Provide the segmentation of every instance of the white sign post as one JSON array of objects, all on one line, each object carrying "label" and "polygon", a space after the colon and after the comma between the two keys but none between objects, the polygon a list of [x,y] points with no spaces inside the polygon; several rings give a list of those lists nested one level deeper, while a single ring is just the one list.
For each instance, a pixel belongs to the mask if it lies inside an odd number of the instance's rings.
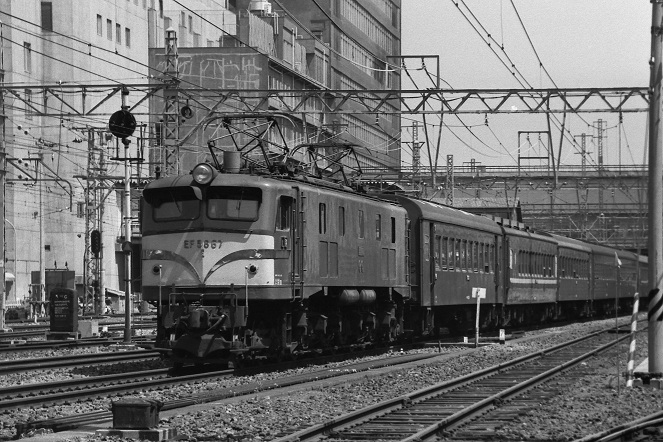
[{"label": "white sign post", "polygon": [[477,302],[476,307],[476,313],[475,336],[475,349],[479,344],[479,334],[480,312],[480,299],[486,299],[486,289],[484,288],[472,287],[472,298],[476,298]]}]

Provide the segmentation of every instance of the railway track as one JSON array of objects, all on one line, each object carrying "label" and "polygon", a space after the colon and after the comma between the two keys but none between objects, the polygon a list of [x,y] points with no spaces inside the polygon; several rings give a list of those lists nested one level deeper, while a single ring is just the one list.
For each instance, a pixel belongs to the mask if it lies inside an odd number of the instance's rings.
[{"label": "railway track", "polygon": [[234,372],[230,369],[213,372],[198,373],[175,377],[168,377],[169,369],[159,369],[94,377],[83,379],[78,379],[62,382],[24,385],[0,389],[0,412],[20,408],[38,405],[52,405],[83,400],[91,398],[105,397],[122,393],[129,393],[161,388],[171,385],[232,376]]},{"label": "railway track", "polygon": [[620,442],[624,441],[643,442],[659,442],[663,441],[663,411],[661,411],[604,431],[583,437],[574,442]]},{"label": "railway track", "polygon": [[[37,350],[48,350],[68,348],[85,347],[104,346],[116,344],[123,342],[123,338],[94,338],[74,340],[33,341],[17,344],[10,344],[4,345],[0,342],[0,353],[19,352]],[[142,336],[136,336],[132,337],[132,344],[141,345],[148,345],[154,343],[154,335],[146,335]]]},{"label": "railway track", "polygon": [[[10,332],[5,332],[0,334],[0,346],[3,342],[2,341],[19,339],[31,337],[43,337],[46,333],[50,331],[50,327],[36,326],[29,326],[21,329],[14,329]],[[132,324],[132,329],[138,329],[142,330],[147,329],[156,329],[156,324],[153,320],[152,322],[136,323]],[[109,331],[120,331],[124,330],[124,325],[115,323],[116,324],[99,324],[100,327],[107,326]]]},{"label": "railway track", "polygon": [[[392,356],[381,359],[350,364],[338,369],[323,369],[316,371],[294,375],[270,381],[259,381],[206,392],[175,400],[165,402],[162,407],[162,411],[172,410],[203,403],[207,403],[234,397],[254,394],[261,391],[303,384],[344,375],[348,373],[360,372],[383,367],[399,365],[415,361],[420,361],[438,356],[436,353]],[[155,389],[171,385],[205,379],[210,379],[226,376],[235,376],[262,372],[266,369],[277,370],[292,368],[302,363],[292,361],[271,366],[255,367],[238,370],[224,370],[216,372],[195,374],[154,380],[123,386],[111,386],[100,389],[95,392],[85,391],[82,397],[107,397],[120,392],[141,391],[147,389]],[[85,425],[111,420],[112,416],[111,411],[96,411],[90,413],[38,421],[20,423],[16,425],[17,435],[24,434],[32,430],[45,429],[55,432],[70,430]],[[330,360],[330,356],[306,360],[306,364],[315,364]],[[73,393],[64,400],[70,402],[76,400],[75,394]],[[57,400],[57,394],[50,400]],[[352,356],[360,356],[357,352]]]},{"label": "railway track", "polygon": [[[361,440],[400,440],[409,442],[431,440],[490,440],[494,439],[495,416],[489,412],[518,397],[596,354],[608,349],[618,342],[614,338],[605,344],[607,331],[602,331],[531,354],[396,398],[338,417],[331,421],[304,429],[277,439],[278,442],[310,441],[323,439],[344,441]],[[514,410],[510,408],[509,413],[514,417]],[[521,405],[528,406],[526,400]]]},{"label": "railway track", "polygon": [[12,373],[77,366],[96,365],[121,362],[129,362],[157,358],[161,355],[158,352],[149,350],[135,350],[133,351],[109,352],[41,358],[6,360],[0,361],[0,375]]}]

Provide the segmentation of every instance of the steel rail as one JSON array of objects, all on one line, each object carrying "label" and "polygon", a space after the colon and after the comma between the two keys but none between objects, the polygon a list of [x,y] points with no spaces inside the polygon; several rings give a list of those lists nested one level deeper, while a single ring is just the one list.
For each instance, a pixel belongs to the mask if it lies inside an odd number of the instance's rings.
[{"label": "steel rail", "polygon": [[133,382],[158,376],[162,377],[168,374],[172,370],[168,368],[120,373],[82,378],[78,378],[44,383],[24,384],[0,388],[0,404],[7,400],[17,397],[30,396],[34,397],[51,393],[59,393],[69,390],[85,388],[89,386],[96,386],[105,385],[122,382],[126,383]]},{"label": "steel rail", "polygon": [[235,372],[231,369],[213,372],[192,374],[183,376],[154,379],[146,379],[126,384],[103,385],[83,390],[76,390],[64,391],[36,396],[16,398],[4,400],[0,402],[0,411],[9,410],[37,404],[56,404],[66,402],[72,400],[78,400],[90,398],[106,397],[114,394],[140,391],[200,380],[231,376]]},{"label": "steel rail", "polygon": [[[335,439],[340,439],[338,432],[362,422],[367,422],[374,418],[387,415],[436,397],[447,391],[454,390],[535,360],[588,340],[615,329],[610,329],[592,333],[585,336],[522,356],[511,361],[499,364],[441,383],[349,413],[331,420],[274,440],[273,442],[300,442],[306,440],[314,440],[320,437],[331,437]],[[447,425],[461,422],[461,418],[469,418],[501,401],[505,398],[522,392],[524,385],[515,385],[490,397],[482,399],[462,412],[458,412],[447,418],[416,432],[412,436],[401,440],[418,441],[438,432]],[[583,357],[573,358],[576,363],[615,344],[614,341],[598,349],[594,349]],[[546,372],[548,376],[558,373],[572,366],[570,362],[566,362]],[[539,374],[530,380],[532,386],[537,385],[546,380],[545,374]]]},{"label": "steel rail", "polygon": [[[298,374],[279,379],[268,381],[260,381],[248,384],[235,386],[209,392],[205,392],[179,399],[165,402],[161,408],[162,411],[172,410],[189,406],[217,401],[229,398],[255,394],[256,392],[276,389],[341,376],[346,374],[424,360],[439,356],[437,353],[393,356],[382,359],[356,363],[334,369],[327,368],[308,373]],[[112,411],[96,411],[91,413],[85,413],[74,416],[55,418],[39,421],[25,422],[16,424],[17,436],[31,430],[41,428],[49,429],[55,432],[74,429],[80,426],[112,419]],[[273,369],[284,369],[291,368],[297,364],[315,364],[334,356],[329,356],[277,364]],[[252,367],[233,372],[233,375],[252,374],[269,367]],[[179,376],[173,379],[173,383],[184,383],[188,378]],[[371,349],[366,354],[371,354],[378,349]],[[361,352],[354,352],[352,356],[358,356]],[[213,377],[214,373],[209,376]],[[340,357],[344,355],[336,355]]]},{"label": "steel rail", "polygon": [[612,341],[561,364],[496,394],[490,396],[456,413],[441,421],[422,430],[403,440],[403,442],[411,442],[427,440],[437,435],[440,431],[453,429],[455,427],[494,407],[500,403],[518,395],[534,387],[551,379],[566,370],[579,364],[586,359],[607,349],[612,347],[629,336],[625,336],[615,341]]},{"label": "steel rail", "polygon": [[[663,411],[660,411],[630,422],[605,430],[601,432],[592,434],[576,440],[573,442],[607,442],[627,440],[635,440],[632,434],[657,425],[657,427],[663,426]],[[639,440],[644,441],[647,439],[638,439]],[[660,436],[659,438],[653,440],[660,440]]]},{"label": "steel rail", "polygon": [[159,352],[150,350],[133,350],[131,351],[96,353],[43,358],[6,360],[0,362],[0,374],[4,374],[43,369],[48,368],[59,368],[84,365],[97,365],[112,362],[123,362],[141,360],[159,357]]}]

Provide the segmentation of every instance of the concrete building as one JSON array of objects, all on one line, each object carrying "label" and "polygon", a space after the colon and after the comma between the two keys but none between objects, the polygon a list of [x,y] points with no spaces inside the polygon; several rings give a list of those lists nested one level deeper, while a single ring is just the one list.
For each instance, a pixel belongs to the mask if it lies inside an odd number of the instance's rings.
[{"label": "concrete building", "polygon": [[[164,137],[164,108],[170,99],[162,94],[145,100],[145,90],[169,81],[165,37],[169,30],[177,36],[179,89],[174,116],[186,106],[193,110],[191,118],[178,120],[177,138],[181,143],[176,162],[180,171],[208,158],[206,143],[214,129],[201,130],[200,124],[214,110],[245,112],[237,103],[218,107],[218,89],[277,91],[282,95],[252,98],[260,111],[285,111],[296,100],[287,91],[341,89],[400,89],[397,57],[400,53],[400,0],[281,1],[215,0],[100,0],[92,2],[82,0],[22,1],[0,0],[2,35],[4,130],[2,138],[7,155],[4,194],[5,243],[4,254],[6,302],[12,306],[27,300],[42,302],[48,299],[47,274],[67,270],[73,275],[74,286],[81,297],[89,297],[93,284],[97,293],[122,293],[125,279],[123,246],[123,158],[127,160],[132,184],[151,179],[171,161],[164,157],[164,145],[178,144]],[[310,143],[330,141],[356,146],[362,167],[397,169],[400,163],[400,127],[397,113],[332,115],[324,110],[324,103],[309,103],[301,115],[284,116],[279,127],[269,127],[266,137],[276,139],[277,135],[289,147]],[[132,110],[137,127],[127,151],[109,131],[109,117],[124,105]],[[101,231],[101,250],[96,260],[90,252],[90,231]],[[134,201],[130,210],[134,243],[140,243]],[[134,253],[131,278],[135,284],[140,257]],[[360,109],[360,103],[348,101],[346,110]]]},{"label": "concrete building", "polygon": [[[325,2],[256,1],[238,0],[229,7],[236,15],[236,35],[229,33],[222,35],[216,47],[188,47],[191,31],[185,27],[192,21],[185,12],[177,20],[179,27],[170,27],[177,39],[177,53],[179,97],[173,107],[191,107],[195,114],[189,119],[170,119],[177,127],[157,127],[169,118],[163,115],[156,118],[158,144],[168,144],[169,140],[160,139],[164,133],[172,134],[175,129],[181,142],[175,156],[179,170],[188,170],[195,164],[208,158],[207,151],[199,149],[211,138],[218,135],[218,125],[210,124],[207,131],[200,130],[214,115],[244,112],[287,112],[278,128],[270,127],[265,130],[269,148],[278,153],[280,148],[292,149],[306,143],[326,142],[354,146],[362,168],[397,170],[400,164],[400,120],[397,107],[390,113],[350,115],[351,111],[366,110],[365,105],[355,100],[347,101],[343,114],[334,114],[325,110],[338,98],[329,96],[327,102],[309,101],[296,112],[291,112],[301,95],[296,91],[337,89],[348,90],[398,90],[400,86],[400,73],[389,60],[397,64],[400,53],[400,2],[388,0]],[[168,62],[161,47],[152,47],[150,64],[158,73],[168,70]],[[255,91],[255,100],[234,99],[218,95],[217,90],[234,90]],[[166,159],[158,153],[152,162],[162,171],[172,172],[173,159]],[[235,150],[234,141],[220,136],[215,147],[219,150]],[[245,129],[259,132],[267,123],[256,121],[253,128],[247,120]],[[163,96],[152,101],[152,108],[157,109]],[[266,100],[261,100],[260,95],[274,93]],[[247,137],[237,144],[251,143]],[[330,146],[325,155],[334,155]]]},{"label": "concrete building", "polygon": [[[330,47],[330,73],[327,85],[330,89],[349,90],[399,90],[401,86],[400,68],[401,64],[401,0],[317,0],[313,2],[306,0],[273,0],[273,8],[279,8],[303,27],[294,27],[293,32],[306,38],[314,37]],[[396,107],[391,106],[394,112],[371,115],[361,114],[352,115],[342,114],[338,119],[345,131],[341,139],[362,145],[365,150],[360,150],[362,166],[380,171],[386,165],[396,169],[400,168],[400,116]],[[346,111],[363,109],[362,104],[349,101]]]},{"label": "concrete building", "polygon": [[[74,274],[74,284],[80,296],[87,291],[91,268],[95,285],[118,292],[123,289],[122,216],[121,180],[123,152],[115,138],[108,133],[108,117],[124,104],[133,107],[139,127],[149,124],[148,103],[138,104],[139,96],[130,92],[121,99],[117,89],[122,84],[145,84],[152,74],[147,63],[151,30],[164,28],[164,22],[174,17],[182,18],[182,26],[198,25],[201,29],[187,35],[191,44],[217,40],[222,31],[217,28],[216,17],[227,20],[227,1],[200,0],[188,1],[186,6],[197,12],[199,19],[180,16],[177,3],[160,0],[100,0],[92,2],[80,0],[22,1],[0,0],[4,81],[3,105],[5,115],[3,141],[7,154],[7,168],[5,178],[5,247],[4,252],[6,301],[11,307],[25,300],[42,301],[47,299],[45,274],[67,268]],[[92,228],[102,231],[102,251],[98,260],[86,260],[86,240]],[[139,140],[134,140],[129,150],[132,180],[144,177],[144,167],[137,159],[145,155]],[[86,112],[94,105],[94,117]],[[170,8],[170,15],[164,13],[164,8]]]}]

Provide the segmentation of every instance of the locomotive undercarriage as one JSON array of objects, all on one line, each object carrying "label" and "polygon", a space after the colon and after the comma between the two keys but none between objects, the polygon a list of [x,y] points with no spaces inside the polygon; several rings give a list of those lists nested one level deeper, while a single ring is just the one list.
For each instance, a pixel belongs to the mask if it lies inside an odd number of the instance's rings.
[{"label": "locomotive undercarriage", "polygon": [[[318,354],[348,346],[364,346],[392,342],[403,336],[403,300],[397,293],[386,290],[328,289],[315,294],[304,300],[297,298],[286,300],[250,300],[247,307],[245,298],[238,296],[178,296],[172,296],[169,305],[163,305],[157,335],[157,348],[166,351],[176,367],[192,364],[226,364],[241,365],[269,359],[296,358],[303,355]],[[185,298],[199,298],[193,302],[185,302]]]}]

